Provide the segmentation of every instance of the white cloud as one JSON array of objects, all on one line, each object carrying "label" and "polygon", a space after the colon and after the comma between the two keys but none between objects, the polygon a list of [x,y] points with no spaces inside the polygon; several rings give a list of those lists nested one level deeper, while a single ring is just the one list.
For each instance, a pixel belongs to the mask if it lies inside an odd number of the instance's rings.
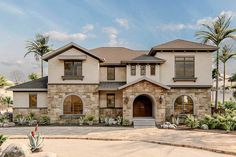
[{"label": "white cloud", "polygon": [[61,41],[76,40],[82,41],[86,39],[87,39],[88,36],[86,34],[82,33],[76,33],[70,34],[62,32],[60,32],[53,30],[54,31],[50,31],[44,34],[45,35],[51,36],[49,37],[53,40]]},{"label": "white cloud", "polygon": [[83,33],[86,33],[93,30],[94,28],[95,27],[91,24],[86,24],[86,25],[82,27],[83,31]]},{"label": "white cloud", "polygon": [[113,27],[107,27],[103,28],[103,31],[108,34],[109,41],[108,44],[110,46],[122,46],[127,44],[127,42],[123,40],[118,39],[118,35],[119,33],[117,29]]},{"label": "white cloud", "polygon": [[6,3],[2,1],[0,3],[0,10],[3,11],[16,15],[24,15],[25,13],[22,9],[14,5],[7,3]]},{"label": "white cloud", "polygon": [[[165,31],[180,31],[186,29],[198,29],[200,28],[202,24],[209,24],[217,19],[217,17],[207,17],[199,19],[195,22],[197,23],[176,23],[166,24],[162,24],[158,26],[157,25],[157,29],[159,29]],[[236,16],[236,12],[230,11],[223,11],[218,15],[226,15],[226,17],[232,17],[232,18]]]},{"label": "white cloud", "polygon": [[121,26],[127,28],[128,30],[129,26],[129,21],[127,19],[123,18],[116,18],[115,21],[117,23]]}]

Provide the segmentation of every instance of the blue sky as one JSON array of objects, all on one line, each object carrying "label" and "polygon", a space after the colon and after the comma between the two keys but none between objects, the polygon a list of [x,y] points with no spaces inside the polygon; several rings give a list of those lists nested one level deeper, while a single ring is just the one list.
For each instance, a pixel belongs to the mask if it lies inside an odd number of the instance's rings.
[{"label": "blue sky", "polygon": [[[41,0],[0,0],[0,74],[4,75],[11,79],[14,71],[19,71],[27,76],[30,72],[40,72],[39,63],[35,61],[31,55],[24,58],[25,51],[25,41],[33,38],[36,32],[51,36],[50,44],[55,48],[67,43],[73,41],[86,48],[93,48],[103,46],[123,46],[135,49],[150,49],[152,46],[178,38],[196,41],[194,34],[200,27],[200,23],[210,21],[220,14],[226,14],[233,17],[232,26],[236,26],[236,0],[118,0]],[[228,73],[236,72],[235,62],[232,62],[228,69]]]}]

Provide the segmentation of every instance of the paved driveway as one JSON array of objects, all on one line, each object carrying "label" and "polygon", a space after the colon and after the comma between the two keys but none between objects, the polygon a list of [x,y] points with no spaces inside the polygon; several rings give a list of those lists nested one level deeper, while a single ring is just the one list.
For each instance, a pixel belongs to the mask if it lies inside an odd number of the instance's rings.
[{"label": "paved driveway", "polygon": [[[140,142],[136,141],[131,142],[129,141],[99,141],[87,140],[69,139],[71,140],[65,139],[48,139],[44,141],[44,145],[43,150],[46,151],[58,153],[58,157],[233,157],[229,155],[215,153],[202,150],[187,148],[169,146],[149,143]],[[3,149],[10,143],[14,142],[26,144],[29,142],[25,139],[16,140],[18,139],[7,140],[9,141],[3,144]]]}]

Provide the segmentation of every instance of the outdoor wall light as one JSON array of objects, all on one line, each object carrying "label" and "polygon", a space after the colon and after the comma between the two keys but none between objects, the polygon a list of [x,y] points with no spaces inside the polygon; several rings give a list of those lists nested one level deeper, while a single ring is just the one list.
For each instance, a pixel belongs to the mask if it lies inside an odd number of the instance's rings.
[{"label": "outdoor wall light", "polygon": [[159,95],[159,103],[162,104],[164,97],[162,94],[160,97]]}]

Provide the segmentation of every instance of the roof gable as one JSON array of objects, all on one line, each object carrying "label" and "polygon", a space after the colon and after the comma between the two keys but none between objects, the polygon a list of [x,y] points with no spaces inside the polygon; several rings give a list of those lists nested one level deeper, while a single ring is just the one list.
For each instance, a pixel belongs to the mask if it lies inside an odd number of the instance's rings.
[{"label": "roof gable", "polygon": [[41,58],[46,61],[47,61],[52,58],[72,48],[74,48],[82,52],[83,53],[84,53],[100,61],[101,62],[102,62],[105,60],[96,55],[92,53],[88,50],[87,49],[82,47],[75,43],[72,42],[64,46],[52,51],[52,52],[46,54]]}]

